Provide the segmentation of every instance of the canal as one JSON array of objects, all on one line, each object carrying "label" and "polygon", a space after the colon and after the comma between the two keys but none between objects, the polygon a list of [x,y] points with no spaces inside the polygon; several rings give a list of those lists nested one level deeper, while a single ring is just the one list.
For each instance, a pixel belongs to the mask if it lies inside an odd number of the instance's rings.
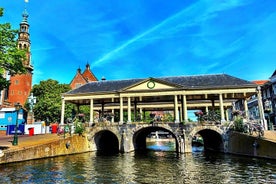
[{"label": "canal", "polygon": [[173,151],[175,145],[170,142],[150,142],[148,144],[148,151],[141,153],[136,152],[130,153],[110,155],[103,155],[95,152],[29,161],[17,163],[0,165],[0,183],[78,183],[131,184],[181,184],[186,183],[190,184],[207,183],[221,184],[225,183],[229,184],[244,183],[276,183],[276,161],[274,160],[251,158],[232,155],[228,155],[211,152],[205,152],[199,147],[194,147],[192,154],[178,154]]}]

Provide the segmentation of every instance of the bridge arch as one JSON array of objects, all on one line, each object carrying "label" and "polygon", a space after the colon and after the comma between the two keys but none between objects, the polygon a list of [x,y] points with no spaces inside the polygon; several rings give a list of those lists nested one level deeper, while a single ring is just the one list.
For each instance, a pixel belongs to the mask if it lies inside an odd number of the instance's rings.
[{"label": "bridge arch", "polygon": [[94,139],[97,151],[102,153],[109,154],[118,153],[120,148],[119,145],[119,140],[116,134],[111,131],[106,129],[107,130],[101,130],[97,132],[94,136]]},{"label": "bridge arch", "polygon": [[167,132],[174,138],[175,142],[175,151],[178,151],[179,149],[178,137],[170,130],[166,128],[159,126],[149,126],[141,128],[138,130],[134,132],[132,140],[133,142],[134,150],[140,151],[141,150],[145,150],[146,148],[146,139],[148,135],[152,132],[161,131]]},{"label": "bridge arch", "polygon": [[204,149],[212,150],[217,151],[222,151],[224,150],[223,135],[223,130],[215,126],[197,126],[193,128],[194,129],[190,132],[189,137],[192,142],[194,136],[197,134],[198,134],[203,138],[204,144]]}]

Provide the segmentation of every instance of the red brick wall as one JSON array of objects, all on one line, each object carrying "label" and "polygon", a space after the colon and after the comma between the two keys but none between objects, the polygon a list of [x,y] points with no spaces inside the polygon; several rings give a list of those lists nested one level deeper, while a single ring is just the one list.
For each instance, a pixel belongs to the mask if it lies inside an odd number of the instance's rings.
[{"label": "red brick wall", "polygon": [[77,88],[77,85],[80,84],[82,85],[87,83],[81,75],[80,73],[76,73],[78,74],[75,76],[70,84],[71,89],[73,89]]},{"label": "red brick wall", "polygon": [[28,74],[16,75],[11,77],[10,80],[11,83],[9,89],[9,93],[8,100],[11,104],[12,105],[15,103],[19,102],[22,105],[24,105],[28,97],[29,97],[32,86],[32,74],[30,73],[26,73]]}]

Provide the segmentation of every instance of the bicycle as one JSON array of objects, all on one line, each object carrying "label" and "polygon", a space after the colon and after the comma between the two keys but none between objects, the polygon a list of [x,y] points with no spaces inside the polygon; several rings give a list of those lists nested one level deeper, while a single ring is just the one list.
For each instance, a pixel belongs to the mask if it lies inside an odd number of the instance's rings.
[{"label": "bicycle", "polygon": [[254,133],[260,137],[264,136],[264,127],[259,123],[250,123],[249,126],[249,134],[252,135],[254,134],[252,133]]}]

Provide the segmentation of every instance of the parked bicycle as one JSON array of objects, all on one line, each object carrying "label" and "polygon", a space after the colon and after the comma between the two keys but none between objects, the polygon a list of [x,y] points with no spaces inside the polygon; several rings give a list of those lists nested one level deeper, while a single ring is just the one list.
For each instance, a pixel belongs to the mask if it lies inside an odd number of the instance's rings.
[{"label": "parked bicycle", "polygon": [[230,124],[228,126],[228,130],[231,131],[236,131],[244,133],[249,133],[251,135],[255,134],[260,137],[264,136],[264,130],[263,126],[259,123],[255,122],[249,122],[241,124],[237,124],[237,122],[235,125],[235,122],[230,122]]},{"label": "parked bicycle", "polygon": [[260,137],[264,136],[264,127],[259,123],[251,123],[249,124],[249,128],[248,130],[250,135],[254,135],[252,134],[254,133]]}]

